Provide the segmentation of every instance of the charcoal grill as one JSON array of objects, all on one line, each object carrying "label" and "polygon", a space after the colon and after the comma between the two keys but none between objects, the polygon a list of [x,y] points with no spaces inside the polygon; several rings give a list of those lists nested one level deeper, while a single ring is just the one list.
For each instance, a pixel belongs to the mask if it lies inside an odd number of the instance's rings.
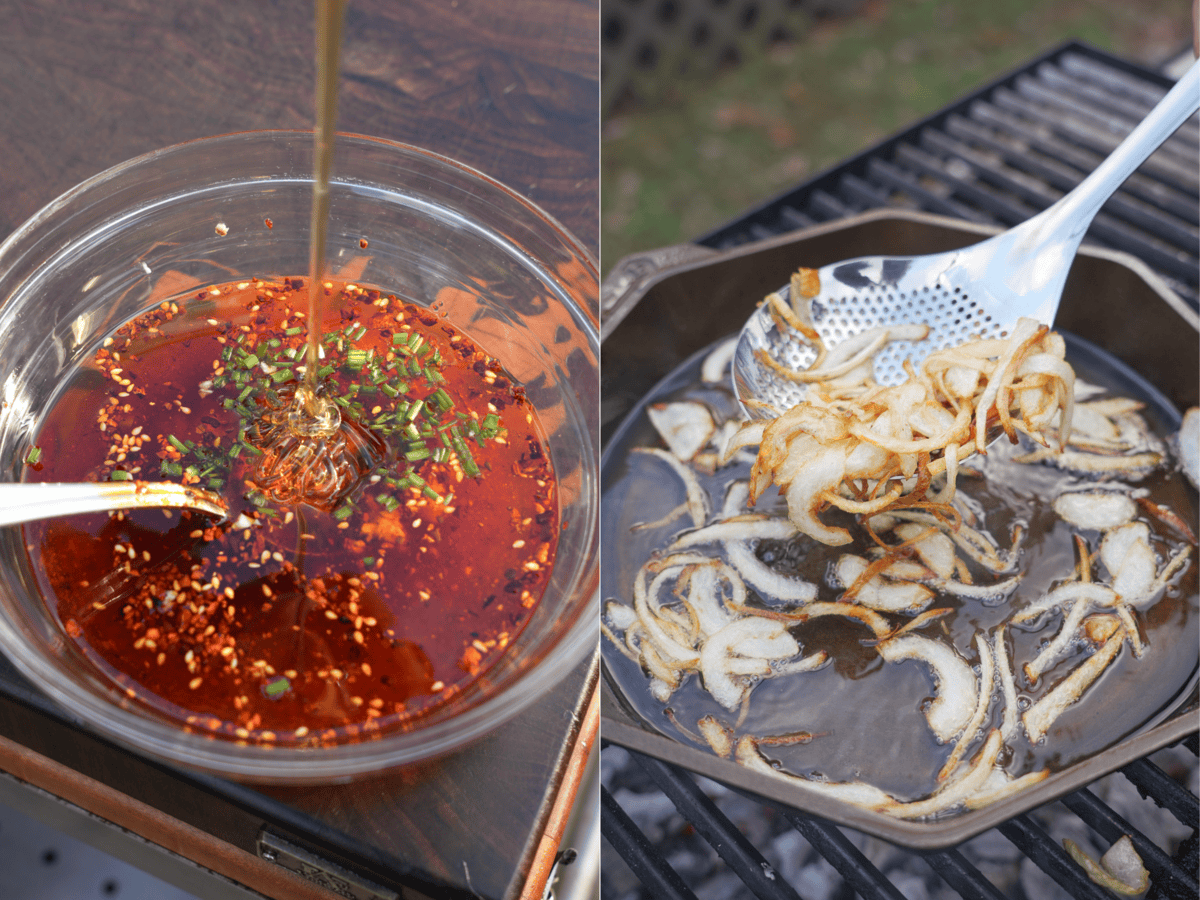
[{"label": "charcoal grill", "polygon": [[[763,204],[696,242],[622,260],[605,282],[605,334],[630,335],[636,325],[655,327],[653,340],[605,356],[603,417],[606,437],[633,404],[706,328],[705,314],[654,316],[631,306],[654,283],[676,292],[702,285],[682,272],[704,272],[705,260],[750,254],[767,261],[798,230],[814,235],[815,249],[848,218],[861,230],[917,243],[908,253],[931,252],[921,241],[971,240],[931,234],[921,212],[892,215],[887,210],[916,210],[966,220],[965,231],[1011,226],[1044,208],[1080,181],[1171,86],[1168,78],[1072,41],[839,166]],[[1085,255],[1104,260],[1106,248],[1122,252],[1123,266],[1155,286],[1170,311],[1134,334],[1130,327],[1096,325],[1106,310],[1092,310],[1092,339],[1138,366],[1154,383],[1171,385],[1172,400],[1185,406],[1197,403],[1198,253],[1198,131],[1194,117],[1106,205],[1087,235]],[[1056,801],[1078,817],[1104,846],[1129,833],[1153,880],[1150,898],[1197,898],[1197,879],[1200,800],[1148,759],[1134,742],[1119,761],[1121,776],[1192,833],[1173,854],[1133,827],[1081,781]],[[755,897],[798,897],[774,872],[763,855],[703,793],[691,773],[658,757],[629,749],[640,768]],[[841,896],[902,897],[901,891],[859,850],[841,826],[786,808],[781,814],[844,879]],[[603,834],[654,898],[692,897],[694,893],[606,790],[601,804]],[[1024,813],[995,822],[994,828],[1073,897],[1107,897],[1038,824],[1036,813]],[[1005,896],[954,846],[914,850],[952,891],[973,899]],[[1195,688],[1175,721],[1174,743],[1193,757],[1200,751],[1195,734],[1198,704]],[[639,744],[621,715],[609,716],[620,702],[608,692],[604,732],[631,749]],[[1154,363],[1145,347],[1178,345],[1184,358]],[[751,301],[783,281],[768,271],[762,284],[744,285]],[[909,220],[920,233],[900,236]],[[665,273],[682,273],[668,288]],[[764,804],[764,815],[776,814],[776,807]]]}]

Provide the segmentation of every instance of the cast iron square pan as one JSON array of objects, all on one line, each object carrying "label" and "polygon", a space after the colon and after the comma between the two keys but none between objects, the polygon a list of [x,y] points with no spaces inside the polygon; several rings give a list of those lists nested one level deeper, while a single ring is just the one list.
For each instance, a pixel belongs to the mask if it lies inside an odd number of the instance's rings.
[{"label": "cast iron square pan", "polygon": [[[602,298],[602,422],[606,444],[623,418],[654,385],[699,349],[735,331],[765,294],[786,283],[791,271],[799,265],[816,267],[866,253],[911,255],[949,250],[979,241],[995,230],[951,219],[914,212],[883,210],[720,252],[684,244],[622,259],[605,280]],[[602,734],[606,740],[677,764],[778,806],[792,807],[917,850],[955,845],[1033,807],[1055,799],[1197,730],[1200,694],[1194,684],[1168,718],[1054,774],[1027,791],[989,807],[930,822],[906,822],[843,804],[747,769],[654,731],[622,698],[606,668],[602,689]],[[1200,320],[1151,270],[1129,255],[1084,247],[1072,268],[1055,325],[1098,345],[1131,367],[1180,409],[1197,404],[1200,388]]]}]

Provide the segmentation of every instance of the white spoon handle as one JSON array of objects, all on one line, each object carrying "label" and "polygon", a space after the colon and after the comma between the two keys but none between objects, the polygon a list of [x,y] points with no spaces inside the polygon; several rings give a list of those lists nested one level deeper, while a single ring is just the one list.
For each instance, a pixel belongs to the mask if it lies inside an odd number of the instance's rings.
[{"label": "white spoon handle", "polygon": [[1200,60],[1197,60],[1153,109],[1129,134],[1118,147],[1069,193],[1030,222],[1041,220],[1038,230],[1043,235],[1056,234],[1060,240],[1074,240],[1077,246],[1099,209],[1130,175],[1200,107]]}]

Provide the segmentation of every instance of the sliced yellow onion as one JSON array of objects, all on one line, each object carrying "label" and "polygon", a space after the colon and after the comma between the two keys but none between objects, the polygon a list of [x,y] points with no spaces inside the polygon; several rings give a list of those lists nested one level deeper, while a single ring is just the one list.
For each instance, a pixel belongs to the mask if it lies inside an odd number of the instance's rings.
[{"label": "sliced yellow onion", "polygon": [[609,599],[605,605],[605,615],[610,626],[618,630],[623,631],[638,620],[636,611],[631,607],[618,601]]},{"label": "sliced yellow onion", "polygon": [[1149,530],[1145,523],[1134,522],[1108,532],[1101,543],[1100,558],[1112,577],[1111,585],[1115,593],[1126,602],[1137,605],[1155,591],[1158,563],[1157,558],[1149,542]]},{"label": "sliced yellow onion", "polygon": [[1053,506],[1059,517],[1076,527],[1104,531],[1129,523],[1137,512],[1137,506],[1133,499],[1125,492],[1113,490],[1090,490],[1062,493],[1054,502]]},{"label": "sliced yellow onion", "polygon": [[919,557],[935,574],[944,579],[952,578],[955,572],[955,564],[956,556],[952,539],[939,531],[929,532],[929,528],[916,523],[909,522],[896,525],[895,532],[903,541],[909,542]]},{"label": "sliced yellow onion", "polygon": [[980,663],[980,685],[974,710],[960,737],[956,742],[948,759],[937,776],[939,781],[944,780],[952,775],[965,753],[969,745],[973,743],[983,726],[990,703],[995,676],[995,668],[989,643],[981,632],[974,636]]},{"label": "sliced yellow onion", "polygon": [[1123,835],[1102,857],[1098,864],[1070,839],[1064,839],[1063,845],[1075,862],[1081,866],[1093,882],[1121,896],[1138,896],[1149,888],[1149,874],[1135,848],[1129,835]]},{"label": "sliced yellow onion", "polygon": [[737,709],[750,686],[730,669],[729,657],[736,652],[739,645],[769,652],[755,654],[768,658],[784,658],[799,653],[799,646],[781,623],[761,618],[747,617],[732,622],[707,639],[700,654],[700,669],[705,688],[721,706],[731,711]]},{"label": "sliced yellow onion", "polygon": [[742,480],[731,482],[727,488],[721,514],[722,518],[729,518],[746,511],[749,498],[749,482]]},{"label": "sliced yellow onion", "polygon": [[668,664],[654,649],[652,645],[642,645],[641,650],[641,659],[642,663],[654,678],[659,681],[672,692],[679,687],[681,679],[679,671]]},{"label": "sliced yellow onion", "polygon": [[657,574],[669,569],[680,569],[694,565],[707,565],[716,562],[713,558],[698,552],[670,553],[665,557],[653,558],[647,561],[644,567],[647,572]]},{"label": "sliced yellow onion", "polygon": [[814,601],[801,608],[797,614],[799,620],[804,621],[825,616],[840,616],[857,620],[867,626],[872,632],[877,640],[883,640],[893,632],[887,620],[875,611],[859,605],[850,603]]},{"label": "sliced yellow onion", "polygon": [[626,629],[626,641],[617,636],[607,622],[602,619],[599,626],[602,636],[608,639],[619,652],[627,658],[636,663],[640,663],[640,652],[636,652],[628,647],[629,632]]},{"label": "sliced yellow onion", "polygon": [[895,799],[875,786],[862,782],[829,782],[806,778],[775,768],[762,756],[757,739],[751,736],[744,736],[737,742],[736,759],[740,764],[754,771],[778,778],[833,799],[867,809],[878,809],[895,803]]},{"label": "sliced yellow onion", "polygon": [[840,447],[834,446],[820,453],[806,465],[802,476],[798,477],[789,484],[785,492],[791,522],[802,532],[822,543],[832,546],[845,545],[853,539],[845,528],[827,526],[817,518],[817,510],[823,502],[822,495],[837,486],[843,477],[845,465],[845,451]]},{"label": "sliced yellow onion", "polygon": [[1026,678],[1031,685],[1036,685],[1041,675],[1064,655],[1073,643],[1079,630],[1089,606],[1086,597],[1080,597],[1074,601],[1058,633],[1033,660],[1025,664],[1023,670]]},{"label": "sliced yellow onion", "polygon": [[729,463],[737,452],[746,448],[761,445],[765,428],[767,424],[766,420],[757,419],[745,422],[739,429],[731,434],[726,442],[722,455],[722,462]]},{"label": "sliced yellow onion", "polygon": [[630,529],[634,531],[652,530],[665,527],[673,523],[680,518],[691,513],[688,503],[684,502],[673,509],[658,519],[652,521],[635,523]]},{"label": "sliced yellow onion", "polygon": [[677,401],[673,402],[651,404],[646,410],[648,418],[673,455],[682,462],[689,462],[708,444],[717,428],[708,406],[695,401]]},{"label": "sliced yellow onion", "polygon": [[1115,658],[1125,640],[1123,628],[1106,641],[1104,645],[1023,713],[1022,720],[1029,740],[1034,743],[1040,741],[1063,712],[1075,703]]},{"label": "sliced yellow onion", "polygon": [[734,752],[733,731],[713,716],[707,715],[698,720],[697,725],[698,730],[714,753],[723,758],[729,758]]},{"label": "sliced yellow onion", "polygon": [[1023,580],[1023,574],[1017,574],[1005,580],[989,584],[968,582],[952,579],[933,578],[927,579],[924,583],[952,596],[979,600],[989,605],[996,605],[1012,594]]},{"label": "sliced yellow onion", "polygon": [[754,517],[742,519],[726,519],[681,535],[667,548],[672,552],[690,547],[719,542],[764,539],[786,540],[795,536],[797,532],[796,526],[787,519]]},{"label": "sliced yellow onion", "polygon": [[727,674],[735,676],[746,676],[759,678],[772,675],[774,671],[767,659],[730,657],[722,665]]},{"label": "sliced yellow onion", "polygon": [[1073,604],[1081,600],[1097,606],[1110,606],[1116,602],[1116,593],[1105,584],[1075,581],[1063,584],[1019,610],[1011,616],[1010,623],[1019,624],[1030,621],[1047,611],[1056,609],[1069,603]]},{"label": "sliced yellow onion", "polygon": [[970,809],[979,809],[1003,800],[1045,780],[1050,774],[1050,769],[1043,769],[1030,772],[1016,778],[1009,777],[1001,769],[995,769],[983,787],[966,798],[965,805]]},{"label": "sliced yellow onion", "polygon": [[669,451],[660,448],[640,447],[634,451],[651,455],[665,462],[680,479],[685,487],[688,509],[694,526],[701,527],[708,518],[707,494],[699,483],[694,472]]},{"label": "sliced yellow onion", "polygon": [[729,652],[745,657],[766,660],[785,659],[796,655],[799,651],[799,646],[795,639],[787,632],[785,623],[758,618],[747,618],[739,621],[745,633],[740,639],[731,640],[728,647]]},{"label": "sliced yellow onion", "polygon": [[935,621],[954,612],[952,608],[929,609],[916,615],[911,620],[895,630],[890,636],[895,637],[918,630]]},{"label": "sliced yellow onion", "polygon": [[774,663],[772,667],[774,676],[785,676],[810,672],[821,668],[829,659],[828,653],[822,650],[808,656],[780,663]]},{"label": "sliced yellow onion", "polygon": [[932,601],[934,593],[923,585],[909,581],[888,581],[878,575],[859,585],[859,580],[866,571],[869,564],[864,558],[845,553],[835,564],[833,575],[842,586],[858,585],[854,598],[855,603],[883,612],[915,614],[927,608]]},{"label": "sliced yellow onion", "polygon": [[736,335],[720,344],[710,352],[702,363],[701,374],[702,380],[707,383],[721,383],[726,381],[732,359],[735,353],[738,340]]},{"label": "sliced yellow onion", "polygon": [[1016,686],[1005,638],[1005,624],[1000,624],[993,636],[993,652],[1004,705],[1000,728],[1002,739],[1007,742],[1016,735],[1018,724],[1018,700]]},{"label": "sliced yellow onion", "polygon": [[992,729],[976,759],[959,775],[949,780],[931,796],[922,800],[882,807],[879,811],[897,818],[907,819],[924,818],[950,809],[964,803],[985,785],[995,765],[1002,746],[1002,740],[998,729]]},{"label": "sliced yellow onion", "polygon": [[638,615],[640,623],[657,650],[667,658],[684,665],[699,662],[700,653],[669,631],[660,618],[654,614],[649,602],[644,569],[635,577],[634,598],[634,607]]},{"label": "sliced yellow onion", "polygon": [[725,541],[724,548],[729,563],[751,587],[755,589],[766,603],[807,603],[816,598],[817,586],[800,578],[782,574],[761,561],[744,541]]},{"label": "sliced yellow onion", "polygon": [[714,634],[737,617],[722,601],[720,594],[721,572],[716,564],[690,566],[687,571],[687,579],[685,604],[695,617],[701,637],[705,638]]},{"label": "sliced yellow onion", "polygon": [[975,529],[964,523],[956,527],[937,517],[928,513],[910,509],[897,509],[890,512],[895,519],[937,527],[974,561],[993,573],[1000,574],[1011,572],[1015,568],[1019,555],[1015,546],[1007,552],[999,550],[989,534]]},{"label": "sliced yellow onion", "polygon": [[975,707],[977,694],[975,673],[950,645],[922,636],[909,634],[880,642],[877,648],[883,658],[891,664],[915,659],[929,666],[935,682],[936,696],[925,711],[926,720],[939,740],[949,741],[962,732],[969,722]]},{"label": "sliced yellow onion", "polygon": [[848,338],[829,351],[819,363],[804,370],[784,370],[790,380],[803,383],[819,381],[841,377],[869,361],[874,354],[888,342],[888,329],[876,327]]}]

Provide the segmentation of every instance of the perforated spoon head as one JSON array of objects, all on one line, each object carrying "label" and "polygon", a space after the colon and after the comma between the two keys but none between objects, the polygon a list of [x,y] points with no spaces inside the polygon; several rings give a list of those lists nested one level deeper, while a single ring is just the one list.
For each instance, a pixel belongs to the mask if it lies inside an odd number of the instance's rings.
[{"label": "perforated spoon head", "polygon": [[[838,262],[816,270],[816,279],[806,279],[806,297],[792,297],[789,287],[776,292],[813,326],[827,350],[868,329],[906,324],[927,324],[930,333],[924,340],[891,342],[874,356],[875,380],[884,385],[905,381],[904,361],[911,361],[915,368],[931,352],[972,339],[1000,338],[1010,333],[1022,316],[1052,326],[1072,259],[1095,214],[1122,182],[1200,106],[1200,65],[1197,61],[1107,159],[1068,194],[1036,216],[1006,232],[963,249],[916,257],[869,256]],[[743,327],[733,361],[733,386],[748,416],[764,419],[789,409],[802,399],[807,386],[789,379],[761,359],[764,353],[784,368],[801,371],[810,367],[818,351],[789,326],[781,329],[764,302]]]},{"label": "perforated spoon head", "polygon": [[[1033,260],[1022,265],[1034,221],[968,248],[918,257],[863,257],[827,265],[805,280],[816,288],[809,296],[793,297],[790,285],[775,292],[813,326],[827,349],[870,329],[903,325],[926,325],[930,331],[924,340],[891,340],[874,355],[874,379],[882,385],[897,384],[906,379],[905,360],[916,366],[931,352],[970,340],[1006,337],[1021,316],[1052,324],[1070,261],[1044,252],[1032,251]],[[792,381],[761,359],[760,350],[785,367],[798,372],[810,368],[818,354],[815,345],[774,315],[764,301],[743,327],[733,362],[735,390],[752,418],[768,415],[757,401],[783,412],[801,400],[807,385]]]}]

